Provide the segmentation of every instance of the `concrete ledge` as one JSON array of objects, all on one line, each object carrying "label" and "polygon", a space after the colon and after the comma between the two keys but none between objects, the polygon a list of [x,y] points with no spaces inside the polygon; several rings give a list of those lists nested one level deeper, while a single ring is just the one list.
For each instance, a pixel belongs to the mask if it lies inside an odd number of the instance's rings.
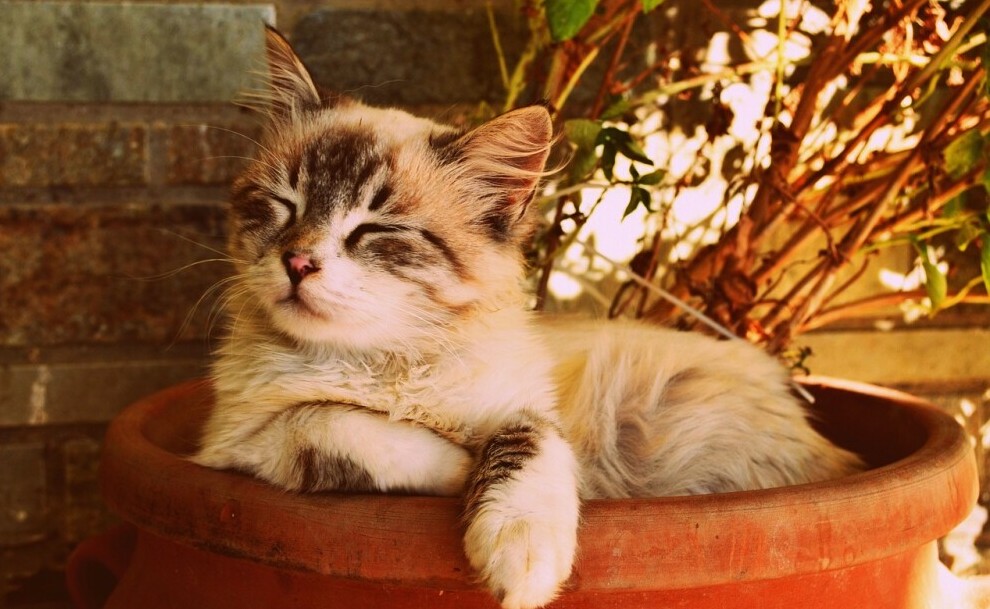
[{"label": "concrete ledge", "polygon": [[205,360],[192,359],[172,359],[164,358],[128,361],[92,362],[6,366],[0,369],[0,387],[5,397],[0,400],[0,426],[38,426],[43,425],[108,422],[125,407],[139,398],[183,381],[204,376],[207,372]]},{"label": "concrete ledge", "polygon": [[967,383],[983,381],[990,387],[990,329],[978,328],[942,328],[938,329],[911,329],[886,332],[872,331],[820,332],[799,337],[794,344],[812,347],[815,354],[806,362],[813,373],[885,385],[901,385]]},{"label": "concrete ledge", "polygon": [[252,85],[248,72],[263,64],[263,22],[274,23],[274,5],[177,4],[74,2],[22,2],[0,1],[0,77],[0,100],[63,101],[138,101],[143,102],[228,101]]}]

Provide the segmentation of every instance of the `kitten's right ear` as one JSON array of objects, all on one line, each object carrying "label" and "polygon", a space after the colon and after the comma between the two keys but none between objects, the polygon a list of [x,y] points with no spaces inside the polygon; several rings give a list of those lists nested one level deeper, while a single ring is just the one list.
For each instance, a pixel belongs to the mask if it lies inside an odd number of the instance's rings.
[{"label": "kitten's right ear", "polygon": [[270,111],[274,119],[290,120],[303,109],[310,107],[320,107],[321,98],[309,72],[301,60],[296,54],[287,40],[273,27],[266,25],[266,53],[269,69]]}]

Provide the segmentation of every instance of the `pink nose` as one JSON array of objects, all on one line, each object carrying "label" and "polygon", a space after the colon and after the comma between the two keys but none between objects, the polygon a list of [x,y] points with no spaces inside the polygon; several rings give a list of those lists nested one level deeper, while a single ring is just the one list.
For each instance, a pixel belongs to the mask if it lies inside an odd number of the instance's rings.
[{"label": "pink nose", "polygon": [[291,284],[294,286],[298,285],[306,276],[318,271],[319,267],[313,262],[311,258],[307,255],[290,251],[283,253],[282,260]]}]

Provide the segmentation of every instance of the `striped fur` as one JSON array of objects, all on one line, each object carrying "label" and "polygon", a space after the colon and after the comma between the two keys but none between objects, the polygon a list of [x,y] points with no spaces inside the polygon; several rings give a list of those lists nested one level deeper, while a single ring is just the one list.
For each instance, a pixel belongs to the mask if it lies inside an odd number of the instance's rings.
[{"label": "striped fur", "polygon": [[271,67],[270,126],[257,159],[232,187],[229,249],[237,267],[225,302],[231,325],[213,368],[217,400],[195,461],[211,467],[241,469],[289,490],[401,491],[465,496],[465,551],[472,565],[506,609],[537,607],[549,602],[569,575],[575,552],[580,498],[702,493],[793,484],[843,475],[859,467],[856,459],[814,433],[788,391],[786,374],[769,358],[753,347],[638,325],[540,319],[527,312],[522,249],[536,221],[528,208],[545,163],[552,137],[549,114],[540,106],[515,110],[466,133],[396,110],[375,108],[320,92],[285,40],[270,30],[268,40]]}]

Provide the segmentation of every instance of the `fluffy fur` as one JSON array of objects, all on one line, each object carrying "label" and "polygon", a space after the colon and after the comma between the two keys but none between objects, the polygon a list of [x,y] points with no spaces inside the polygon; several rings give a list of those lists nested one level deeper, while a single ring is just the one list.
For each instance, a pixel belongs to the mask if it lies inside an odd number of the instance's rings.
[{"label": "fluffy fur", "polygon": [[786,373],[755,347],[640,325],[537,318],[525,310],[522,249],[535,221],[527,209],[545,162],[553,133],[544,108],[523,107],[465,134],[397,110],[378,109],[320,91],[284,39],[268,31],[271,80],[269,131],[258,158],[232,188],[230,248],[238,269],[227,302],[231,328],[213,368],[217,400],[195,461],[211,467],[241,469],[289,490],[403,491],[465,497],[465,551],[472,565],[506,609],[537,607],[551,601],[572,569],[581,498],[671,495],[762,488],[839,477],[859,467],[858,460],[814,433],[789,391]]}]

